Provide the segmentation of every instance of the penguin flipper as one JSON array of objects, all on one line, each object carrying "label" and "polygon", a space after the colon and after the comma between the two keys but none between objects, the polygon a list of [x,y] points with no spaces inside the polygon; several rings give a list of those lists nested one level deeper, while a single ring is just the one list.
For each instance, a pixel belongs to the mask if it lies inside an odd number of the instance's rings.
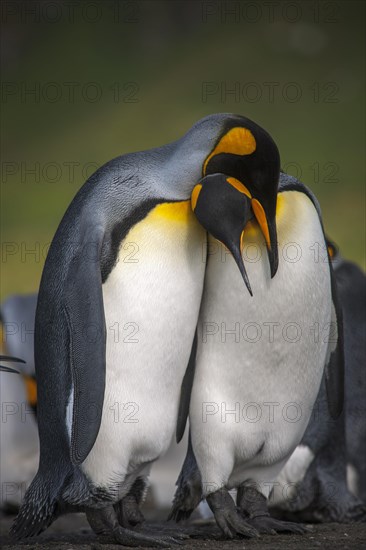
[{"label": "penguin flipper", "polygon": [[[15,357],[10,356],[0,355],[0,361],[14,362],[21,363],[25,364],[26,362],[22,359]],[[19,371],[15,369],[2,365],[0,365],[0,371],[4,372],[8,372],[15,373],[19,374]]]},{"label": "penguin flipper", "polygon": [[190,400],[194,377],[197,347],[197,330],[196,330],[187,367],[181,386],[181,391],[176,431],[176,440],[178,444],[183,437],[189,412]]},{"label": "penguin flipper", "polygon": [[325,367],[325,381],[328,405],[330,414],[333,419],[338,418],[342,412],[344,403],[344,388],[345,368],[344,345],[343,316],[337,292],[336,278],[330,257],[329,258],[329,263],[331,282],[332,299],[334,311],[330,328],[332,333],[334,324],[336,324],[337,332],[337,340],[334,348],[331,352],[328,363]]},{"label": "penguin flipper", "polygon": [[15,357],[11,356],[0,355],[0,359],[1,361],[5,361],[21,363],[25,364],[26,362],[26,361],[20,358]]},{"label": "penguin flipper", "polygon": [[64,297],[64,311],[67,321],[69,337],[69,353],[73,384],[73,404],[71,446],[70,450],[72,463],[77,464],[83,463],[93,446],[99,431],[101,421],[104,396],[106,364],[106,333],[102,289],[102,280],[100,264],[101,252],[104,234],[104,230],[100,225],[91,230],[87,228],[77,254],[73,258],[69,268]]},{"label": "penguin flipper", "polygon": [[6,372],[15,373],[19,374],[19,371],[16,370],[9,367],[8,367],[1,365],[0,366],[0,371],[2,372]]},{"label": "penguin flipper", "polygon": [[168,521],[173,519],[177,522],[188,519],[199,504],[202,499],[202,482],[200,473],[194,453],[191,438],[191,433],[189,432],[187,452],[182,468],[176,483],[177,488],[175,493],[171,510],[167,519]]}]

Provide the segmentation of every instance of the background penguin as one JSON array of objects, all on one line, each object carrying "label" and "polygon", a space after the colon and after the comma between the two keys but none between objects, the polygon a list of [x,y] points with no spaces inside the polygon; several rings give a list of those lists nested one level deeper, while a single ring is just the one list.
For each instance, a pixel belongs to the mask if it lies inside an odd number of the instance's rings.
[{"label": "background penguin", "polygon": [[1,352],[7,355],[11,355],[22,358],[25,362],[16,364],[17,375],[1,376],[0,398],[3,415],[0,438],[1,455],[0,470],[0,477],[2,481],[0,489],[0,508],[5,513],[16,513],[24,496],[25,490],[36,473],[39,459],[39,452],[38,429],[35,415],[36,401],[36,387],[34,365],[34,323],[37,294],[8,296],[1,304],[0,309]]},{"label": "background penguin", "polygon": [[[22,297],[10,297],[1,304],[0,319],[1,346],[1,350],[4,355],[0,355],[0,361],[16,363],[22,364],[22,371],[28,370],[32,370],[33,359],[24,352],[29,351],[29,347],[19,345],[22,341],[20,333],[20,328],[17,322],[10,327],[11,322],[8,320],[8,315],[11,310],[15,313],[15,317],[18,317],[18,311],[14,311],[14,304],[18,305],[19,301],[22,301]],[[0,365],[0,370],[4,372],[14,372],[19,374],[19,371],[8,366]],[[10,342],[11,334],[17,334],[16,338]],[[16,340],[16,345],[11,344]],[[14,317],[11,313],[10,317]],[[21,311],[24,308],[20,307]]]},{"label": "background penguin", "polygon": [[364,272],[352,262],[344,260],[340,256],[335,256],[334,262],[338,292],[344,313],[345,333],[345,356],[347,372],[346,377],[346,392],[345,427],[346,431],[348,476],[351,489],[359,499],[366,503],[366,377],[366,278]]},{"label": "background penguin", "polygon": [[[14,513],[19,507],[26,486],[36,471],[37,452],[33,452],[38,446],[37,428],[30,408],[28,404],[24,385],[20,373],[21,369],[27,367],[23,359],[7,355],[0,355],[0,363],[8,363],[8,365],[0,364],[0,394],[2,417],[2,423],[0,433],[0,444],[1,450],[0,473],[1,484],[0,489],[0,508],[2,513]],[[9,367],[15,363],[17,368]],[[8,350],[1,349],[2,353]]]},{"label": "background penguin", "polygon": [[[318,393],[324,369],[331,416],[339,417],[343,402],[343,350],[341,317],[337,301],[330,262],[315,262],[312,250],[314,243],[325,243],[318,203],[309,190],[294,178],[281,174],[277,200],[276,223],[281,252],[277,274],[272,281],[263,249],[263,238],[256,223],[248,223],[252,215],[251,205],[255,191],[255,181],[250,178],[237,183],[222,173],[203,179],[193,208],[202,225],[225,244],[239,265],[238,250],[249,256],[249,247],[255,247],[256,255],[246,265],[253,296],[238,292],[242,283],[233,259],[229,255],[226,262],[220,262],[214,255],[208,256],[204,290],[198,326],[198,340],[195,375],[189,412],[191,441],[180,477],[171,516],[178,520],[189,516],[202,497],[206,498],[219,526],[227,537],[247,533],[242,520],[266,534],[281,531],[304,532],[302,525],[275,520],[268,513],[267,500],[277,476],[304,434]],[[224,210],[232,210],[231,223],[235,230],[229,232],[223,223],[219,234],[212,221],[220,218],[217,211],[213,217],[203,201],[208,190]],[[311,330],[316,322],[323,329],[333,321],[335,328],[335,339],[330,342],[313,338]],[[238,488],[237,498],[238,514],[228,489]],[[275,201],[275,192],[269,190],[268,195]],[[332,354],[334,359],[329,369],[329,358]]]},{"label": "background penguin", "polygon": [[28,403],[36,413],[36,403],[37,399],[36,390],[35,372],[34,357],[34,332],[35,316],[37,300],[37,293],[10,296],[1,303],[0,309],[1,329],[3,336],[3,350],[10,355],[24,358],[24,363],[20,369],[20,373],[26,388]]},{"label": "background penguin", "polygon": [[[237,179],[258,163],[256,143],[275,148],[268,135],[254,123],[240,116],[221,114],[202,119],[181,140],[160,148],[119,157],[98,170],[76,195],[59,226],[46,259],[38,298],[35,333],[35,359],[38,384],[38,420],[40,439],[40,465],[11,532],[18,538],[35,535],[48,526],[59,513],[70,510],[84,510],[95,533],[111,533],[118,543],[135,546],[165,544],[162,540],[127,529],[141,520],[138,504],[143,495],[146,477],[153,461],[167,450],[177,422],[181,383],[182,391],[179,419],[185,418],[186,392],[190,390],[190,375],[183,378],[189,358],[199,310],[205,267],[206,233],[192,213],[190,197],[194,184],[211,169],[220,170]],[[265,213],[267,206],[265,202],[260,208]],[[275,239],[270,225],[271,238]]]},{"label": "background penguin", "polygon": [[[328,240],[327,245],[331,257],[337,285],[337,291],[343,314],[345,365],[345,408],[339,419],[332,419],[326,405],[326,397],[325,384],[323,380],[312,416],[302,441],[288,461],[277,480],[280,488],[293,486],[293,491],[286,494],[276,488],[271,499],[271,506],[278,517],[299,521],[322,522],[366,521],[366,411],[365,407],[366,397],[366,277],[360,268],[353,263],[345,260],[340,256],[335,245]],[[324,258],[324,249],[319,261]]]}]

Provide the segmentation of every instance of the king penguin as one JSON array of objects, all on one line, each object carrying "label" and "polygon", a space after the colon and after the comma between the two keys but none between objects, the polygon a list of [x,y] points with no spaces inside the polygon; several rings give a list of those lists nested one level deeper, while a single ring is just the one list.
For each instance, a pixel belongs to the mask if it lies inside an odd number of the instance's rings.
[{"label": "king penguin", "polygon": [[[190,365],[206,267],[206,232],[191,210],[191,192],[202,176],[219,171],[238,179],[258,168],[260,161],[256,143],[274,154],[278,150],[268,134],[252,121],[238,115],[218,114],[201,119],[181,140],[158,148],[117,157],[96,171],[78,192],[60,223],[46,258],[38,298],[35,326],[35,360],[38,389],[37,411],[40,441],[40,460],[38,472],[26,494],[23,504],[12,528],[15,538],[37,535],[64,511],[84,511],[94,532],[112,535],[119,544],[131,546],[166,546],[175,541],[148,535],[131,528],[141,521],[139,506],[151,464],[167,450],[175,430],[181,431],[186,418],[192,381]],[[272,185],[272,172],[269,166],[259,174]],[[266,203],[259,207],[271,219]],[[271,239],[276,237],[270,224]]]},{"label": "king penguin", "polygon": [[[278,243],[271,241],[266,216],[257,205],[258,189],[257,181],[248,177],[238,181],[224,174],[206,176],[193,191],[193,209],[200,222],[209,232],[209,249],[215,250],[215,238],[221,241],[232,254],[223,256],[216,253],[208,255],[203,297],[199,316],[195,372],[189,412],[190,440],[187,456],[179,479],[171,516],[178,520],[188,517],[202,498],[206,499],[218,525],[226,536],[247,535],[253,527],[260,533],[275,533],[281,531],[304,532],[305,528],[298,524],[277,520],[269,515],[267,501],[277,476],[304,435],[324,372],[331,416],[339,417],[343,404],[343,354],[342,323],[330,261],[320,262],[313,256],[317,243],[324,246],[324,234],[318,203],[312,193],[296,179],[281,173],[278,188],[260,188],[268,202],[275,205],[275,227]],[[246,260],[246,280],[249,292],[239,292],[243,283],[236,264],[243,274],[243,255]],[[271,260],[278,257],[277,271],[274,278]],[[237,508],[229,492],[237,488]],[[217,205],[214,217],[207,205],[213,202]],[[230,210],[232,215],[223,219],[222,213]],[[213,225],[217,219],[223,220],[219,228]],[[333,355],[332,369],[328,368],[330,355]],[[266,247],[271,253],[267,262]]]},{"label": "king penguin", "polygon": [[9,355],[17,357],[22,357],[25,361],[20,370],[21,378],[19,382],[24,384],[29,405],[36,414],[36,386],[34,360],[34,325],[37,300],[37,293],[26,294],[11,295],[4,300],[0,305],[0,330],[3,336],[3,350]]},{"label": "king penguin", "polygon": [[[330,416],[326,401],[326,388],[323,380],[310,420],[300,445],[294,451],[276,481],[277,486],[270,501],[271,510],[279,517],[297,521],[316,522],[366,522],[366,466],[365,462],[366,444],[366,313],[365,309],[366,297],[366,278],[364,273],[356,264],[343,258],[335,244],[327,238],[327,248],[331,258],[336,281],[338,298],[342,309],[344,333],[345,379],[345,403],[343,413],[336,420]],[[325,248],[319,250],[318,259],[323,262],[327,253]],[[288,491],[280,490],[286,485],[294,490]]]},{"label": "king penguin", "polygon": [[0,470],[0,476],[2,483],[0,489],[0,508],[3,513],[18,513],[26,489],[37,472],[39,459],[39,450],[38,431],[36,417],[36,385],[34,367],[34,322],[37,298],[37,294],[9,295],[0,305],[0,332],[2,337],[1,353],[22,358],[26,364],[17,363],[16,369],[20,372],[17,376],[1,376],[0,393],[1,406],[5,416],[1,427],[0,440],[1,455]]}]

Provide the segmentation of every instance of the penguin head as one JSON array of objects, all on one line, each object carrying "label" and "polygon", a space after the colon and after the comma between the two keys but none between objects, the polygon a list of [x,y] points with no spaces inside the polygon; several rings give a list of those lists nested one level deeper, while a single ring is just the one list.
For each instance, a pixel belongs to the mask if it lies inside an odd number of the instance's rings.
[{"label": "penguin head", "polygon": [[339,250],[336,244],[333,242],[326,236],[326,242],[328,254],[332,262],[339,260]]},{"label": "penguin head", "polygon": [[[216,200],[221,200],[229,192],[223,184],[224,181],[235,188],[240,187],[239,191],[230,195],[232,199],[228,204],[228,210],[219,223],[230,223],[223,220],[233,214],[229,208],[236,208],[234,198],[241,196],[239,202],[247,207],[249,201],[251,210],[259,225],[266,241],[271,273],[271,278],[276,274],[278,267],[278,252],[276,222],[275,217],[276,213],[277,193],[280,171],[280,156],[277,146],[269,134],[254,122],[242,116],[236,115],[215,115],[207,119],[214,119],[218,116],[222,117],[219,131],[214,144],[205,159],[202,166],[202,173],[203,179],[215,173],[216,177],[205,180],[205,185],[213,182],[222,184],[216,187]],[[224,174],[230,179],[218,178],[217,174]],[[209,199],[205,192],[199,200]],[[207,205],[213,210],[213,203],[211,199]],[[197,188],[194,194],[197,198]],[[247,208],[243,212],[246,216]],[[200,203],[200,214],[202,207]]]},{"label": "penguin head", "polygon": [[251,200],[244,188],[239,181],[223,174],[213,174],[203,178],[195,187],[192,193],[191,200],[192,208],[198,220],[207,231],[226,246],[234,257],[250,294],[253,295],[242,257],[242,245],[245,226],[254,216],[251,205]]}]

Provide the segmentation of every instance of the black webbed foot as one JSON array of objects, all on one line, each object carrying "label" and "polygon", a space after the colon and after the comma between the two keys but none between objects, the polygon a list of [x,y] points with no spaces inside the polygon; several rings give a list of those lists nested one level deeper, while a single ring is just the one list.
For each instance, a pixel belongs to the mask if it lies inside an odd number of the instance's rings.
[{"label": "black webbed foot", "polygon": [[231,539],[239,535],[246,537],[254,537],[258,536],[258,531],[253,526],[249,525],[237,511],[234,502],[226,488],[222,488],[208,495],[206,499],[215,517],[216,522],[226,537]]}]

